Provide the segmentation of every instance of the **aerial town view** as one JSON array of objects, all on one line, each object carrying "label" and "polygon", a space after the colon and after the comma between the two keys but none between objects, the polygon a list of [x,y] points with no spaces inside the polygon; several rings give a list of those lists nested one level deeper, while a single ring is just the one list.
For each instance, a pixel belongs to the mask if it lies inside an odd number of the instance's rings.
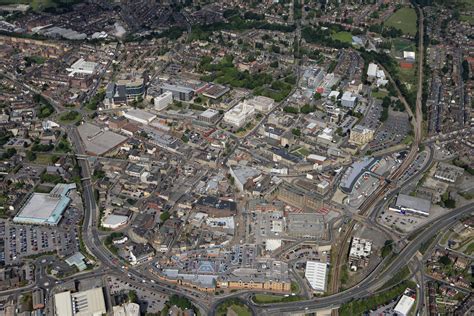
[{"label": "aerial town view", "polygon": [[0,0],[0,316],[207,316],[287,316],[291,315],[338,316],[403,316],[474,315],[474,0]]}]

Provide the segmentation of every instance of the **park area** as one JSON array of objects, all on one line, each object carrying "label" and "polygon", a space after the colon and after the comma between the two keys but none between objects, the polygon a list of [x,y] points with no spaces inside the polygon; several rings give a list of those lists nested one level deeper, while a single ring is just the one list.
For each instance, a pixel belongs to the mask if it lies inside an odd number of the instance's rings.
[{"label": "park area", "polygon": [[252,313],[248,307],[239,300],[237,299],[229,299],[220,304],[217,309],[217,313],[215,313],[219,316],[231,315],[244,316],[250,316],[253,314]]},{"label": "park area", "polygon": [[415,36],[417,31],[417,17],[416,12],[413,8],[409,8],[405,7],[400,9],[393,14],[387,19],[385,23],[384,23],[386,27],[392,27],[400,30],[406,35]]},{"label": "park area", "polygon": [[352,44],[352,37],[353,36],[350,32],[342,31],[340,32],[334,33],[331,35],[332,39],[337,40],[341,42]]}]

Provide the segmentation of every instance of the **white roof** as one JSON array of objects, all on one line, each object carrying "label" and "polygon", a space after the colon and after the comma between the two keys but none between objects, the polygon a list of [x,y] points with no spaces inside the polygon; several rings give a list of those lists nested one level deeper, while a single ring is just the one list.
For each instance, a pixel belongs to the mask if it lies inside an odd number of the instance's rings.
[{"label": "white roof", "polygon": [[106,216],[103,221],[103,224],[107,226],[113,226],[125,224],[128,220],[128,218],[127,216],[111,214],[107,216]]},{"label": "white roof", "polygon": [[305,277],[308,281],[310,285],[314,290],[321,291],[325,291],[326,287],[327,271],[327,264],[319,262],[313,261],[307,261],[305,273]]},{"label": "white roof", "polygon": [[55,294],[54,298],[55,302],[55,315],[62,316],[72,316],[73,314],[72,309],[71,292],[67,291],[61,293]]},{"label": "white roof", "polygon": [[415,52],[409,51],[404,51],[403,54],[405,59],[415,59]]},{"label": "white roof", "polygon": [[24,207],[18,215],[19,217],[24,218],[30,218],[38,220],[46,221],[51,215],[60,202],[60,198],[56,197],[52,197],[48,194],[42,193],[33,193],[33,194]]},{"label": "white roof", "polygon": [[266,239],[265,242],[265,249],[268,251],[272,251],[278,249],[280,246],[281,248],[282,240],[280,239]]},{"label": "white roof", "polygon": [[336,99],[340,94],[340,92],[336,90],[332,90],[334,91],[331,91],[328,97],[329,98],[335,97]]},{"label": "white roof", "polygon": [[120,306],[113,306],[113,315],[116,316],[139,316],[140,314],[140,307],[138,304],[134,303],[126,303]]},{"label": "white roof", "polygon": [[71,72],[70,75],[71,76],[75,73],[93,74],[98,64],[94,62],[85,61],[82,57],[76,61],[76,62],[72,64],[70,68],[66,69]]},{"label": "white roof", "polygon": [[404,295],[403,295],[400,300],[395,307],[394,310],[398,315],[402,315],[403,316],[408,315],[409,312],[413,305],[415,301],[415,299],[411,297]]},{"label": "white roof", "polygon": [[320,161],[324,162],[327,158],[323,156],[314,154],[311,154],[306,157],[308,161],[309,160]]},{"label": "white roof", "polygon": [[367,75],[373,77],[375,77],[377,73],[378,67],[376,64],[372,63],[370,63],[368,67]]},{"label": "white roof", "polygon": [[146,111],[138,109],[130,109],[123,115],[127,118],[133,120],[139,121],[139,122],[144,121],[151,122],[157,116]]}]

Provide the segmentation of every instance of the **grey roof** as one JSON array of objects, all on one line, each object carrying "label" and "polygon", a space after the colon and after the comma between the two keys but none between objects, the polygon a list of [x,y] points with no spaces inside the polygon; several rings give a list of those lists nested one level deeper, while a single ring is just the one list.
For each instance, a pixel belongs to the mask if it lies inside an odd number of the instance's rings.
[{"label": "grey roof", "polygon": [[398,207],[410,209],[417,210],[427,213],[429,213],[431,206],[431,202],[428,200],[423,199],[403,194],[399,194],[395,205]]}]

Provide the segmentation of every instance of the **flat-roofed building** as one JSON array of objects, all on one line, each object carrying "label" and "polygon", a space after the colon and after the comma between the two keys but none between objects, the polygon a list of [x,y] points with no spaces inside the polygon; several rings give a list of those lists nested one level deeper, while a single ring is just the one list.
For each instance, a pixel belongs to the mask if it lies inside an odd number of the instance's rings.
[{"label": "flat-roofed building", "polygon": [[349,262],[351,270],[356,271],[358,267],[362,266],[366,266],[368,263],[368,259],[372,251],[372,242],[368,240],[359,238],[357,237],[353,237],[349,253]]},{"label": "flat-roofed building", "polygon": [[251,105],[244,101],[238,104],[224,114],[224,121],[227,123],[236,127],[242,127],[252,119],[255,113],[255,108]]},{"label": "flat-roofed building", "polygon": [[319,292],[326,292],[327,274],[327,264],[315,261],[306,261],[305,277],[313,290]]},{"label": "flat-roofed building", "polygon": [[60,221],[64,212],[69,205],[71,200],[67,195],[69,191],[76,188],[76,184],[57,184],[50,193],[32,193],[21,208],[19,213],[14,217],[13,222],[20,224],[28,224],[49,225],[56,226]]},{"label": "flat-roofed building", "polygon": [[173,95],[171,91],[167,91],[156,97],[154,99],[154,106],[155,110],[160,111],[161,111],[167,108],[173,101]]},{"label": "flat-roofed building", "polygon": [[104,103],[108,105],[122,104],[126,104],[131,101],[134,101],[143,96],[145,92],[145,82],[143,78],[139,77],[135,77],[130,79],[123,79],[119,80],[115,83],[112,82],[107,85],[106,90],[105,96]]},{"label": "flat-roofed building", "polygon": [[77,129],[79,133],[81,139],[84,144],[87,153],[93,155],[101,155],[106,153],[112,150],[126,141],[128,138],[119,134],[113,132],[109,130],[105,130],[95,125],[87,122],[80,125]]},{"label": "flat-roofed building", "polygon": [[117,229],[127,224],[129,217],[127,216],[122,215],[110,214],[103,219],[102,223],[102,227],[112,229]]},{"label": "flat-roofed building", "polygon": [[275,104],[275,101],[271,98],[263,96],[257,96],[253,98],[245,101],[249,105],[254,107],[256,111],[264,113],[271,111]]},{"label": "flat-roofed building", "polygon": [[156,115],[150,113],[146,111],[138,109],[129,109],[128,111],[124,113],[124,117],[128,119],[142,124],[147,125],[156,118]]},{"label": "flat-roofed building", "polygon": [[399,194],[395,203],[395,204],[389,207],[390,210],[404,214],[409,213],[418,215],[429,216],[430,213],[431,203],[429,200],[422,199],[417,197],[413,197],[408,195],[403,194]]},{"label": "flat-roofed building", "polygon": [[462,175],[464,173],[464,169],[460,167],[455,166],[446,163],[440,162],[437,166],[436,171],[434,175],[434,178],[444,181],[452,183],[455,183],[458,177]]},{"label": "flat-roofed building", "polygon": [[172,93],[174,101],[175,100],[185,101],[189,101],[193,98],[194,94],[194,89],[187,87],[179,85],[167,84],[166,83],[162,85],[160,89],[162,94],[163,93],[167,91],[168,91]]},{"label": "flat-roofed building", "polygon": [[44,309],[45,307],[45,300],[44,293],[43,289],[39,288],[36,288],[32,293],[32,301],[33,309],[35,310],[40,309]]},{"label": "flat-roofed building", "polygon": [[344,92],[344,93],[341,99],[341,105],[348,108],[354,108],[357,102],[357,97],[351,94],[353,93],[350,92]]},{"label": "flat-roofed building", "polygon": [[220,116],[220,115],[219,111],[212,109],[206,109],[205,111],[199,114],[198,118],[201,122],[202,121],[213,124],[213,123],[217,122]]},{"label": "flat-roofed building", "polygon": [[96,62],[92,62],[86,61],[82,58],[80,58],[68,68],[67,67],[67,71],[71,72],[69,74],[70,77],[72,77],[76,74],[85,74],[90,75],[95,73],[98,65]]},{"label": "flat-roofed building", "polygon": [[203,91],[203,96],[210,98],[215,100],[218,99],[231,90],[227,87],[219,85],[211,85],[210,87],[206,88],[204,92]]},{"label": "flat-roofed building", "polygon": [[72,293],[69,291],[59,293],[54,295],[55,307],[55,316],[97,316],[106,314],[107,310],[105,305],[104,296],[102,288],[94,288],[89,290]]},{"label": "flat-roofed building", "polygon": [[415,298],[405,295],[403,295],[400,300],[397,304],[394,309],[394,312],[399,316],[405,316],[409,315],[409,313],[415,302]]}]

